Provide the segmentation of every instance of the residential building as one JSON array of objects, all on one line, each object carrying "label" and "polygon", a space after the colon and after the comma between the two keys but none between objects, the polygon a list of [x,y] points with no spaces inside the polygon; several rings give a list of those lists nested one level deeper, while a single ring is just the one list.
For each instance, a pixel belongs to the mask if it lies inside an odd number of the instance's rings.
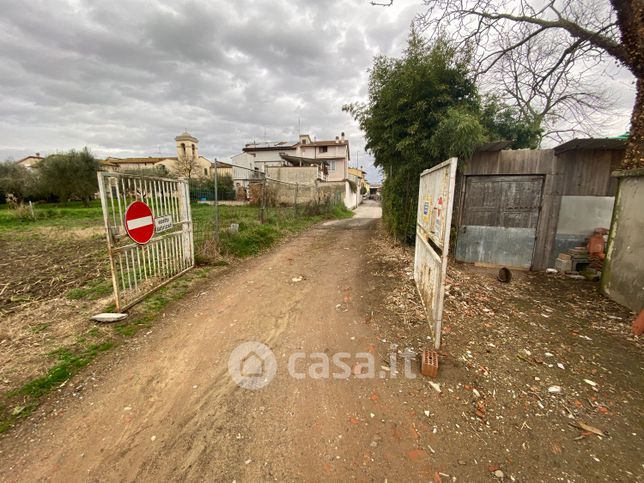
[{"label": "residential building", "polygon": [[45,159],[39,154],[41,153],[35,153],[35,155],[31,155],[21,159],[15,163],[29,169],[34,169],[39,162],[43,159]]},{"label": "residential building", "polygon": [[369,192],[368,183],[366,180],[366,172],[361,168],[351,167],[347,167],[347,179],[354,182],[356,185],[359,193],[362,195],[364,190],[365,194]]},{"label": "residential building", "polygon": [[301,135],[298,143],[296,149],[295,157],[305,161],[312,161],[326,163],[328,173],[326,181],[339,181],[347,179],[350,157],[349,144],[342,132],[340,137],[336,136],[335,140],[317,141],[312,141],[309,135]]},{"label": "residential building", "polygon": [[[110,157],[99,161],[104,168],[109,171],[122,171],[155,170],[162,173],[167,173],[194,178],[210,178],[213,174],[213,163],[205,157],[200,155],[198,149],[198,139],[187,132],[185,132],[174,138],[177,156],[137,157],[124,158]],[[218,168],[218,174],[223,173]],[[227,168],[221,165],[222,170]]]},{"label": "residential building", "polygon": [[233,164],[240,167],[234,177],[235,181],[243,179],[243,171],[257,170],[264,172],[267,167],[283,167],[288,166],[301,167],[319,166],[319,179],[326,181],[341,181],[347,179],[347,171],[350,158],[349,144],[343,133],[332,140],[319,141],[313,139],[307,134],[300,135],[297,142],[290,142],[286,141],[274,142],[252,143],[246,144],[241,153],[232,157]]}]

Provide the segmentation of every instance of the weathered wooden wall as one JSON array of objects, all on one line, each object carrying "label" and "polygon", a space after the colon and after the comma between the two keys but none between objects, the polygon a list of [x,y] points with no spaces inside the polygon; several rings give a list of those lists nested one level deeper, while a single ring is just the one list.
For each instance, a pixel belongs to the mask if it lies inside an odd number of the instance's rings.
[{"label": "weathered wooden wall", "polygon": [[532,269],[543,270],[548,267],[556,249],[555,240],[562,196],[574,195],[599,196],[615,196],[617,182],[609,174],[620,165],[624,150],[571,150],[555,155],[554,149],[526,150],[504,150],[493,152],[476,152],[471,159],[460,163],[457,183],[458,199],[455,209],[455,224],[460,226],[463,221],[463,208],[465,196],[465,177],[476,175],[544,175],[541,210],[537,227]]}]

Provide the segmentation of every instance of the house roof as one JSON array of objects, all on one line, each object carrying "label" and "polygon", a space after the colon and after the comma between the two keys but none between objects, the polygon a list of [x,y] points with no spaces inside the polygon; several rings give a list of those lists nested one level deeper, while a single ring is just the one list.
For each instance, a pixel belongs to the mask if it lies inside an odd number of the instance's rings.
[{"label": "house roof", "polygon": [[45,159],[41,156],[35,155],[29,155],[31,156],[27,156],[17,161],[16,162],[16,163],[20,163],[27,160],[31,159],[35,159],[40,160]]},{"label": "house roof", "polygon": [[350,167],[347,168],[350,172],[351,170],[359,172],[363,175],[366,175],[366,171],[360,168],[352,167],[348,166]]},{"label": "house roof", "polygon": [[243,149],[244,152],[255,151],[260,151],[282,149],[292,150],[296,149],[298,142],[281,141],[276,142],[251,143],[247,143]]},{"label": "house roof", "polygon": [[196,138],[186,131],[185,131],[176,137],[175,136],[175,141],[190,141],[196,143],[198,143],[198,139]]},{"label": "house roof", "polygon": [[625,150],[627,140],[623,138],[583,138],[581,139],[574,139],[559,145],[554,148],[554,152],[557,156],[569,150]]},{"label": "house roof", "polygon": [[142,164],[157,163],[166,160],[177,160],[177,157],[171,157],[168,156],[164,157],[143,157],[121,158],[109,157],[102,161],[105,164],[111,164],[115,165],[122,164]]},{"label": "house roof", "polygon": [[348,145],[348,140],[345,139],[344,141],[340,140],[337,141],[333,140],[314,141],[309,143],[304,144],[303,146],[322,146],[343,145]]},{"label": "house roof", "polygon": [[[217,168],[231,168],[233,167],[232,164],[217,160],[216,163]],[[212,166],[215,167],[215,162],[211,162]]]}]

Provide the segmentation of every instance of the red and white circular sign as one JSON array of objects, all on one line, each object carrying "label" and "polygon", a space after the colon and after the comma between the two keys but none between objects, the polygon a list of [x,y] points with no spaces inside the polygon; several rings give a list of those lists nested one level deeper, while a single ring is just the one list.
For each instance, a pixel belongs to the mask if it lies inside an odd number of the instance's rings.
[{"label": "red and white circular sign", "polygon": [[139,244],[144,244],[148,243],[155,233],[154,217],[150,208],[146,203],[139,201],[135,201],[128,206],[125,213],[124,222],[126,231],[132,240]]}]

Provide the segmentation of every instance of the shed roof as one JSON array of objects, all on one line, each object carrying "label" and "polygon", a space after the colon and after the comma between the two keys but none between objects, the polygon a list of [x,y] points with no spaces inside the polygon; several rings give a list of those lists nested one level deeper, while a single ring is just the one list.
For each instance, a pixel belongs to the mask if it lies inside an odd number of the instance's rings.
[{"label": "shed roof", "polygon": [[511,143],[511,141],[501,140],[495,141],[487,142],[477,147],[475,151],[478,152],[494,152],[502,150],[507,148]]},{"label": "shed roof", "polygon": [[620,138],[583,138],[579,139],[574,139],[559,145],[554,148],[554,152],[557,156],[567,151],[574,150],[624,150],[626,146],[626,139]]},{"label": "shed roof", "polygon": [[284,153],[280,153],[280,157],[285,160],[292,163],[300,163],[308,165],[320,165],[318,164],[327,165],[329,160],[340,159],[345,159],[343,158],[307,158],[289,155]]}]

